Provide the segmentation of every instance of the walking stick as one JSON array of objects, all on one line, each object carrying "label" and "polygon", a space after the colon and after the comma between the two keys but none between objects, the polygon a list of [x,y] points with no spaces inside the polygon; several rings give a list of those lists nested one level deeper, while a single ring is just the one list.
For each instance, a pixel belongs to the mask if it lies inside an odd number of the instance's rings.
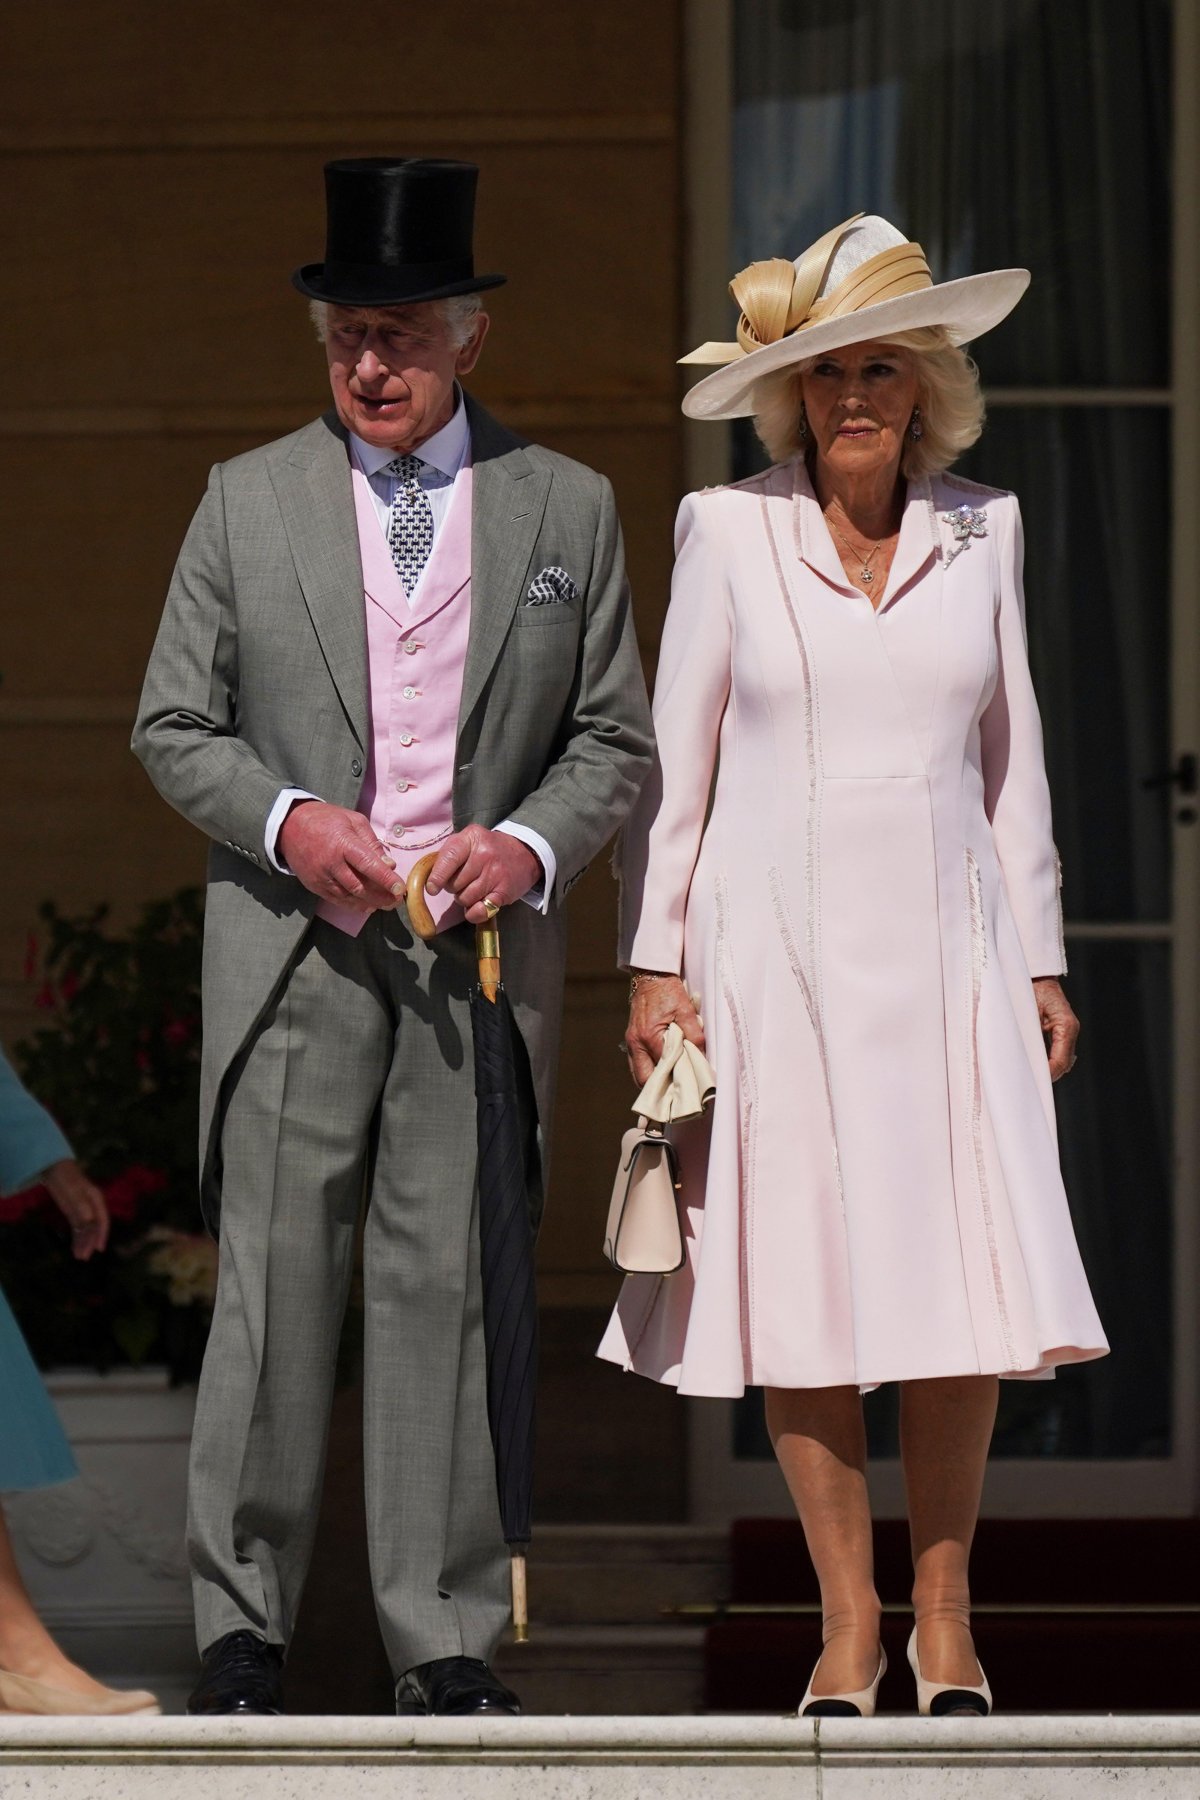
[{"label": "walking stick", "polygon": [[[410,921],[416,934],[424,941],[429,941],[436,935],[437,927],[425,897],[425,884],[438,854],[434,852],[426,855],[414,865],[407,879],[406,903]],[[493,918],[475,926],[475,942],[478,973],[481,989],[491,1004],[496,1003],[500,985],[499,930]]]},{"label": "walking stick", "polygon": [[[507,1431],[503,1423],[511,1398],[494,1390],[492,1360],[489,1355],[489,1416],[496,1455],[502,1520],[511,1551],[511,1583],[514,1638],[519,1644],[529,1641],[526,1548],[529,1532],[529,1467],[512,1479],[511,1427]],[[501,1009],[501,974],[499,932],[495,917],[475,926],[475,944],[480,996],[494,1011],[479,1018],[472,1003],[475,1044],[477,1105],[484,1106],[483,1092],[490,1085],[480,1075],[484,1054],[502,1061],[505,1048],[511,1066],[511,1050],[507,1035],[512,1027],[506,1001]],[[406,901],[410,921],[416,935],[426,941],[436,936],[436,926],[425,897],[425,884],[436,858],[436,851],[419,860],[408,875]],[[511,1150],[515,1122],[495,1119],[494,1104],[505,1105],[502,1099],[492,1105],[486,1128],[481,1128],[480,1185],[481,1225],[483,1208],[490,1197],[484,1144],[496,1146],[507,1122],[511,1127],[507,1148]],[[483,1258],[485,1329],[489,1344],[500,1329],[491,1302],[487,1257]],[[528,1433],[532,1428],[532,1389],[525,1396],[524,1422]],[[536,1355],[536,1318],[527,1335],[530,1356]],[[510,1517],[504,1518],[507,1497],[518,1486],[523,1492],[511,1505]],[[534,1307],[531,1266],[525,1273],[529,1305]],[[518,1197],[510,1195],[507,1212],[512,1219]],[[507,1092],[512,1093],[513,1074],[509,1065]],[[514,1285],[507,1276],[502,1283],[505,1293]],[[500,1159],[507,1168],[512,1168],[512,1155]],[[524,1208],[524,1174],[519,1204]]]}]

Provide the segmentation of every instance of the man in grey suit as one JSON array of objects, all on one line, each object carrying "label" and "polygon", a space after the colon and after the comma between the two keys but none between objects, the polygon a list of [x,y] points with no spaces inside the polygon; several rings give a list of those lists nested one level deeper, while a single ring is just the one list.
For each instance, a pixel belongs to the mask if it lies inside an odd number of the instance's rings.
[{"label": "man in grey suit", "polygon": [[[505,982],[526,1051],[543,1147],[551,1126],[564,968],[563,898],[629,810],[651,762],[651,735],[611,487],[593,471],[513,436],[461,391],[488,329],[471,254],[475,167],[426,159],[368,159],[327,164],[327,258],[296,273],[324,340],[335,409],[294,434],[215,468],[179,558],[145,683],[133,746],[162,795],[211,838],[206,922],[201,1140],[202,1204],[222,1247],[217,1305],[200,1388],[192,1453],[188,1535],[202,1669],[191,1712],[274,1712],[315,1530],[335,1363],[364,1195],[366,1501],[373,1589],[402,1713],[514,1712],[519,1705],[486,1664],[506,1618],[507,1574],[486,1414],[475,1187],[474,1099],[468,997],[474,969],[472,926],[505,907]],[[431,846],[440,851],[428,887],[441,930],[430,944],[415,937],[403,908],[404,874]]]}]

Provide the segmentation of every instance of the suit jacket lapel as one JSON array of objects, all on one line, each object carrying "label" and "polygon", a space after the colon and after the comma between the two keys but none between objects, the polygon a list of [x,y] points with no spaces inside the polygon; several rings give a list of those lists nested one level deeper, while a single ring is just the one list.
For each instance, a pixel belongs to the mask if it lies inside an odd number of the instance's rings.
[{"label": "suit jacket lapel", "polygon": [[460,711],[460,731],[483,691],[525,590],[532,556],[551,485],[550,471],[537,467],[526,454],[521,442],[467,395],[472,437],[473,483],[471,623]]},{"label": "suit jacket lapel", "polygon": [[363,596],[364,588],[346,435],[336,417],[330,413],[298,435],[287,458],[272,466],[271,474],[303,595],[332,678],[361,748],[367,749],[370,735],[367,654]]}]

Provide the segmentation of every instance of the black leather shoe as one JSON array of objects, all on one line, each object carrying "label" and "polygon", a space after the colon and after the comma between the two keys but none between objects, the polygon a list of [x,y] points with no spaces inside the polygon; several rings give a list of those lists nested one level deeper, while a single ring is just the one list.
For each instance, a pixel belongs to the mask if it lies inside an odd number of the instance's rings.
[{"label": "black leather shoe", "polygon": [[282,1693],[283,1656],[279,1648],[268,1644],[256,1633],[249,1630],[238,1630],[223,1636],[208,1647],[201,1659],[201,1678],[187,1701],[188,1715],[235,1714],[280,1714],[284,1711]]},{"label": "black leather shoe", "polygon": [[396,1715],[417,1715],[520,1714],[521,1708],[516,1695],[502,1684],[483,1660],[461,1656],[454,1656],[434,1660],[410,1669],[398,1682],[396,1692]]}]

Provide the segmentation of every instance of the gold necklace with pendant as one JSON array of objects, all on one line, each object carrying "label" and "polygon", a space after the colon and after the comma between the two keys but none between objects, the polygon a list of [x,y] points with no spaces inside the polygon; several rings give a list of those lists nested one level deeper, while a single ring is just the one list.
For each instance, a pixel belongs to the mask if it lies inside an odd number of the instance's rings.
[{"label": "gold necklace with pendant", "polygon": [[[875,578],[875,571],[870,567],[884,540],[882,539],[876,542],[867,556],[862,561],[862,565],[859,570],[859,579],[869,585]],[[852,556],[862,556],[844,536],[833,520],[826,514],[826,521],[831,527],[836,536]]]}]

